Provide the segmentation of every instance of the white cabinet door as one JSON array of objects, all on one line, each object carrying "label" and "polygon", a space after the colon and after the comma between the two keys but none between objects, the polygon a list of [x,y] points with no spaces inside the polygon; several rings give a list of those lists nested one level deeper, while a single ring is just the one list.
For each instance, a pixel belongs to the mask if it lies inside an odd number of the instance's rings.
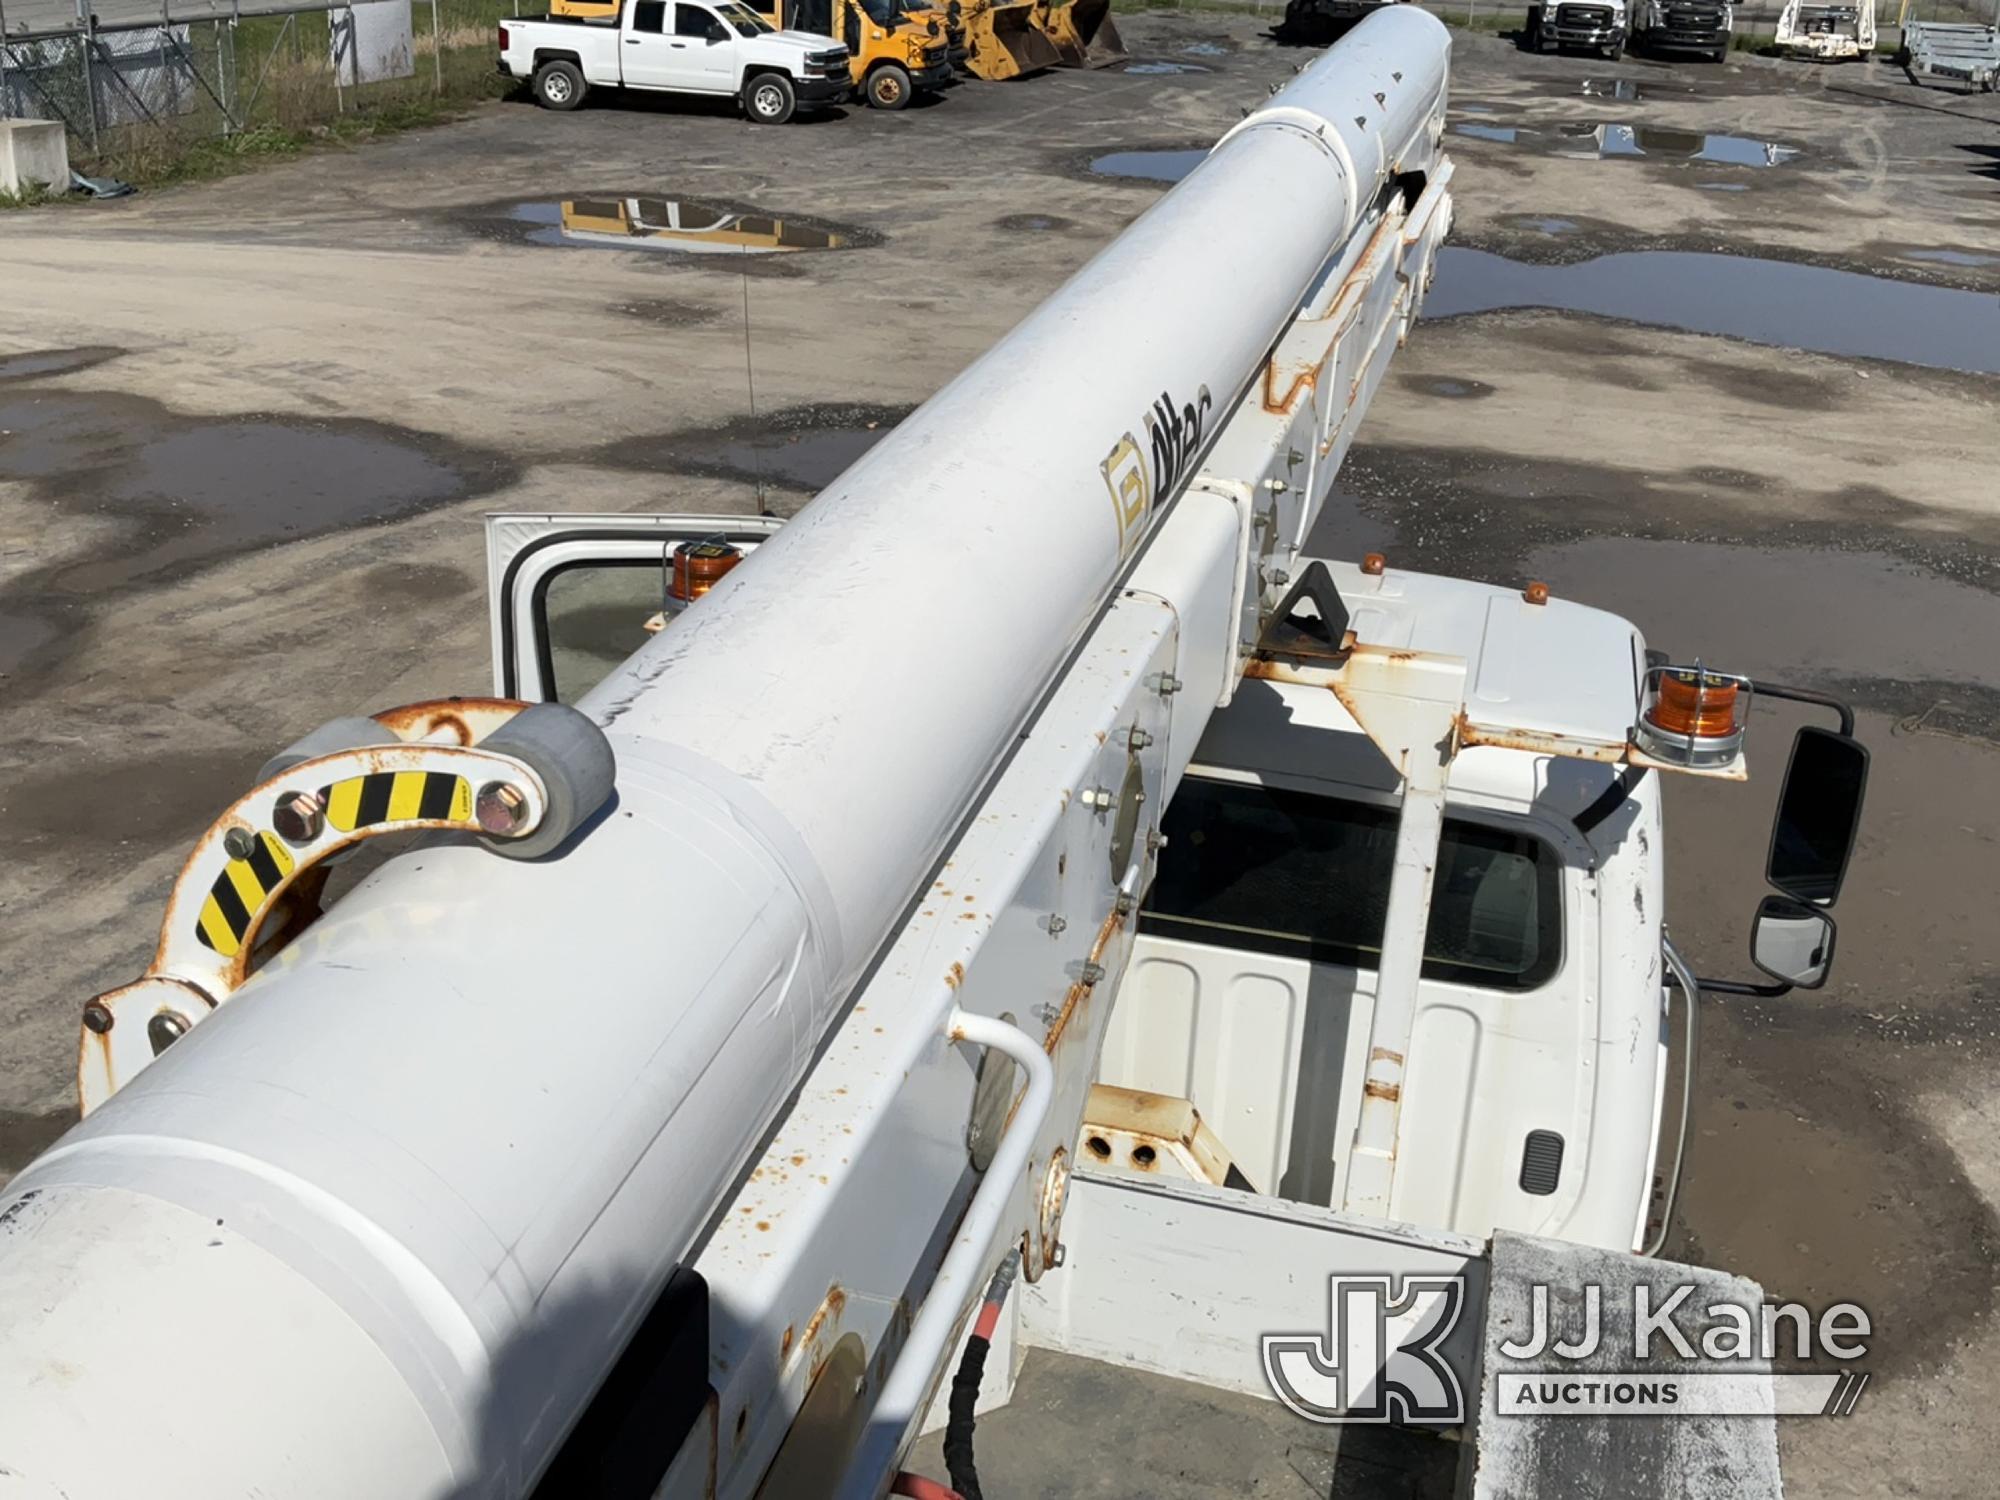
[{"label": "white cabinet door", "polygon": [[489,606],[496,696],[529,700],[574,702],[649,638],[645,622],[663,607],[671,550],[681,542],[721,537],[749,552],[783,523],[775,517],[671,514],[498,514],[486,518]]}]

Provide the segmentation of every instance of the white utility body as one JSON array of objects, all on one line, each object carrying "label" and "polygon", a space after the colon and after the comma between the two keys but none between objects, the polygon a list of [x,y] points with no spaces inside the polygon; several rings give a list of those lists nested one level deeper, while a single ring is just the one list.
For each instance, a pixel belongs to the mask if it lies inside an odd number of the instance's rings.
[{"label": "white utility body", "polygon": [[784,123],[800,108],[837,104],[851,94],[850,55],[846,47],[811,32],[778,29],[738,0],[628,0],[614,26],[578,17],[508,18],[498,22],[499,70],[531,84],[539,103],[556,111],[577,108],[591,88],[618,88],[739,98],[749,119],[759,123]]},{"label": "white utility body", "polygon": [[[1258,1331],[1325,1327],[1327,1270],[1481,1272],[1482,1236],[1503,1225],[1622,1252],[1642,1241],[1660,1131],[1667,972],[1693,993],[1661,930],[1657,769],[1740,778],[1749,683],[1652,663],[1630,624],[1547,596],[1304,555],[1367,406],[1417,316],[1450,220],[1452,165],[1442,151],[1449,39],[1434,17],[1400,4],[1365,19],[1016,329],[783,525],[755,517],[505,515],[488,526],[496,699],[441,700],[323,726],[278,755],[190,856],[146,975],[85,1005],[79,1074],[87,1117],[0,1194],[0,1496],[449,1495],[881,1495],[893,1486],[974,1315],[1018,1262],[1017,1337],[1260,1393]],[[1798,983],[1824,978],[1839,868],[1775,914]],[[323,862],[368,836],[428,834],[320,910]],[[1471,1382],[1474,1327],[1442,1346]]]}]

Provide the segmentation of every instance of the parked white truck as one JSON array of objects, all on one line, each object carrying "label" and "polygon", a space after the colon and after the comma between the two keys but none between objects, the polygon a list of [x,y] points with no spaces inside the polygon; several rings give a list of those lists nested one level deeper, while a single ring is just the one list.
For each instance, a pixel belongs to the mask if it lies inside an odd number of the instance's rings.
[{"label": "parked white truck", "polygon": [[1734,7],[1730,0],[1634,0],[1628,42],[1634,50],[1656,54],[1677,53],[1695,54],[1719,63],[1725,60],[1732,44]]},{"label": "parked white truck", "polygon": [[850,55],[846,47],[814,33],[778,29],[737,0],[627,0],[615,26],[576,16],[504,19],[498,23],[499,70],[529,83],[539,104],[556,111],[576,109],[592,88],[621,88],[740,99],[746,117],[757,123],[784,124],[799,110],[833,106],[852,95]]},{"label": "parked white truck", "polygon": [[1531,4],[1527,10],[1524,45],[1531,50],[1554,53],[1567,47],[1594,50],[1613,62],[1622,56],[1628,33],[1628,13],[1626,0],[1550,0],[1544,4]]}]

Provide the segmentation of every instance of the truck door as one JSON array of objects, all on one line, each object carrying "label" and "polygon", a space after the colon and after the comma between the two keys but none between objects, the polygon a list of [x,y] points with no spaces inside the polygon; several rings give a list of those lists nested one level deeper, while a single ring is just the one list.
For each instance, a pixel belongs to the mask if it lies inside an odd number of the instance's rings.
[{"label": "truck door", "polygon": [[672,0],[633,0],[621,43],[621,76],[626,84],[637,87],[678,89],[688,86],[680,80],[684,69],[679,65],[684,53],[674,45],[679,40],[668,35],[668,17]]},{"label": "truck door", "polygon": [[681,543],[721,537],[748,552],[783,524],[776,518],[741,516],[598,514],[496,514],[486,519],[490,625],[496,695],[529,700],[574,702],[650,638],[646,622],[662,609],[672,550]]},{"label": "truck door", "polygon": [[670,34],[668,41],[670,62],[679,81],[673,86],[688,91],[715,94],[733,94],[738,86],[737,33],[714,11],[691,0],[674,0]]}]

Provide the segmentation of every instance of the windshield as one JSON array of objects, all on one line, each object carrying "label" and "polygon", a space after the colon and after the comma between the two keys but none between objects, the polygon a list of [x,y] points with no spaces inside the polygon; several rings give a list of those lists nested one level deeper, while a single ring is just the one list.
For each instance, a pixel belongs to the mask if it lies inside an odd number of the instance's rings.
[{"label": "windshield", "polygon": [[[1250,784],[1217,781],[1191,774],[1184,779],[1161,823],[1166,839],[1155,882],[1141,913],[1140,928],[1167,937],[1373,970],[1379,962],[1398,821],[1396,809]],[[1534,989],[1555,974],[1561,959],[1560,856],[1532,837],[1447,816],[1438,850],[1422,975],[1428,979],[1506,990]]]},{"label": "windshield", "polygon": [[721,16],[734,27],[738,34],[746,37],[774,31],[774,27],[760,15],[735,0],[726,0],[716,7]]}]

